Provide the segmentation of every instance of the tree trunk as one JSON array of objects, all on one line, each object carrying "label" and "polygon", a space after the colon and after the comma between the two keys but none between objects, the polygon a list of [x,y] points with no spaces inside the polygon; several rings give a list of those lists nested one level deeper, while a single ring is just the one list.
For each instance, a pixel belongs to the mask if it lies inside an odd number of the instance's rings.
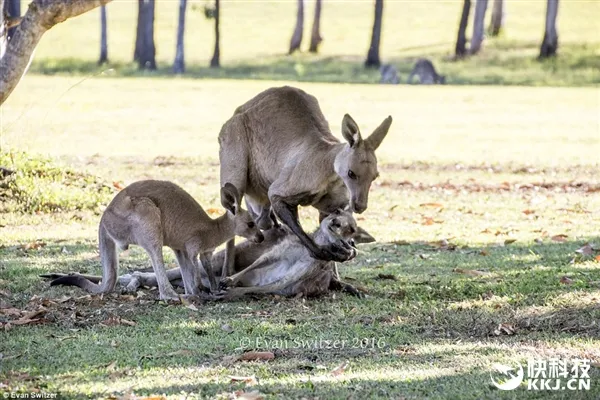
[{"label": "tree trunk", "polygon": [[365,67],[379,67],[381,64],[379,52],[381,35],[382,24],[383,8],[383,0],[375,0],[375,9],[374,22],[373,26],[370,46],[368,51],[367,58],[365,62]]},{"label": "tree trunk", "polygon": [[319,44],[323,41],[320,32],[320,25],[322,4],[322,0],[316,0],[315,5],[315,10],[310,43],[309,52],[317,53]]},{"label": "tree trunk", "polygon": [[471,40],[470,50],[470,54],[477,54],[481,48],[484,38],[484,30],[485,16],[487,8],[488,0],[476,0],[475,9],[473,28],[473,34]]},{"label": "tree trunk", "polygon": [[73,17],[77,16],[102,5],[108,4],[112,0],[56,0],[52,1],[44,0],[33,0],[21,22],[17,27],[12,39],[8,44],[6,51],[0,61],[0,105],[5,102],[20,80],[28,65],[35,47],[45,32],[55,25]]},{"label": "tree trunk", "polygon": [[291,54],[295,51],[300,49],[301,43],[303,38],[304,6],[304,0],[297,0],[297,12],[296,23],[290,43],[289,50],[288,54]]},{"label": "tree trunk", "polygon": [[540,51],[539,59],[547,58],[555,55],[558,47],[558,36],[556,26],[556,22],[558,10],[558,0],[547,0],[547,5],[545,27],[545,32]]},{"label": "tree trunk", "polygon": [[107,35],[107,24],[106,7],[101,5],[101,38],[100,51],[100,55],[98,63],[101,65],[108,62]]},{"label": "tree trunk", "polygon": [[220,1],[216,0],[215,3],[215,44],[213,56],[210,62],[210,68],[220,68]]},{"label": "tree trunk", "polygon": [[[2,8],[6,13],[10,17],[16,18],[20,17],[21,13],[21,0],[6,0],[4,5]],[[8,36],[9,40],[13,35],[17,27],[13,27],[8,29]]]},{"label": "tree trunk", "polygon": [[498,36],[503,28],[505,18],[504,5],[504,0],[494,0],[491,19],[489,29],[488,29],[490,36]]},{"label": "tree trunk", "polygon": [[154,32],[155,0],[138,0],[138,24],[136,38],[136,47],[134,53],[134,58],[138,63],[139,70],[140,69],[156,70]]},{"label": "tree trunk", "polygon": [[466,38],[466,30],[468,23],[469,16],[471,5],[471,0],[464,0],[463,5],[462,12],[458,32],[456,45],[455,50],[455,54],[456,58],[460,58],[464,57],[467,53],[466,46],[467,39]]},{"label": "tree trunk", "polygon": [[176,49],[176,53],[173,68],[173,72],[177,74],[183,74],[185,71],[184,48],[185,17],[186,14],[187,0],[180,0],[179,9],[179,15],[177,33]]}]

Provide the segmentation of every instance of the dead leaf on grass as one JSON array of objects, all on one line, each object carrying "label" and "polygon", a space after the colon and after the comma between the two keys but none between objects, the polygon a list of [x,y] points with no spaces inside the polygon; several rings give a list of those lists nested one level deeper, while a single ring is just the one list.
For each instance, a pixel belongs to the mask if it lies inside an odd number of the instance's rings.
[{"label": "dead leaf on grass", "polygon": [[600,262],[600,255],[599,255],[595,257],[595,260],[598,262]]},{"label": "dead leaf on grass", "polygon": [[41,241],[37,241],[33,242],[27,243],[21,246],[22,249],[25,250],[36,250],[46,246],[46,243]]},{"label": "dead leaf on grass", "polygon": [[551,240],[556,242],[560,242],[562,243],[567,241],[568,235],[564,234],[559,234],[551,237]]},{"label": "dead leaf on grass", "polygon": [[594,250],[592,246],[588,243],[587,242],[584,246],[576,250],[575,252],[586,256],[591,256],[594,254]]},{"label": "dead leaf on grass", "polygon": [[12,316],[21,315],[22,311],[22,310],[15,308],[11,308],[13,307],[9,308],[0,309],[0,314],[2,314],[8,316]]},{"label": "dead leaf on grass", "polygon": [[516,332],[516,330],[514,326],[509,324],[502,323],[498,325],[498,327],[494,330],[494,334],[498,336],[502,334],[510,335],[514,335]]},{"label": "dead leaf on grass", "polygon": [[100,325],[107,326],[125,325],[130,326],[136,326],[136,322],[128,320],[112,316],[114,317],[109,317],[109,318],[100,323]]},{"label": "dead leaf on grass", "polygon": [[568,285],[572,284],[574,281],[570,278],[566,276],[564,276],[560,278],[560,283]]},{"label": "dead leaf on grass", "polygon": [[378,280],[379,279],[386,280],[397,280],[397,278],[395,275],[391,274],[385,274],[381,273],[377,275]]},{"label": "dead leaf on grass", "polygon": [[342,374],[348,366],[349,364],[348,362],[344,362],[329,373],[334,376],[338,376]]},{"label": "dead leaf on grass", "polygon": [[504,245],[509,245],[517,241],[517,239],[511,238],[504,240]]},{"label": "dead leaf on grass", "polygon": [[258,383],[258,382],[255,376],[229,376],[228,378],[233,382],[243,382],[249,385],[254,385]]},{"label": "dead leaf on grass", "polygon": [[431,203],[422,203],[419,205],[420,207],[431,208],[444,208],[443,204],[434,202],[429,202]]},{"label": "dead leaf on grass", "polygon": [[391,242],[393,243],[393,244],[401,246],[410,245],[410,242],[409,242],[405,240],[396,240]]},{"label": "dead leaf on grass", "polygon": [[120,181],[113,181],[113,187],[119,191],[124,189],[125,187],[124,183]]},{"label": "dead leaf on grass", "polygon": [[478,253],[483,256],[487,256],[489,255],[489,251],[487,249],[483,249]]},{"label": "dead leaf on grass", "polygon": [[523,210],[522,213],[526,215],[530,215],[535,213],[535,210],[527,209],[525,210]]},{"label": "dead leaf on grass", "polygon": [[217,214],[221,214],[221,210],[220,210],[217,208],[210,208],[205,211],[209,214],[213,215]]}]

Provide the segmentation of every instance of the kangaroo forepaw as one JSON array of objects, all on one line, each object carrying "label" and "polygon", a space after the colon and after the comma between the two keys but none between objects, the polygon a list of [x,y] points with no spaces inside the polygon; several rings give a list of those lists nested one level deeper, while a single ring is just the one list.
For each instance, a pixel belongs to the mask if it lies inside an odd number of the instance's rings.
[{"label": "kangaroo forepaw", "polygon": [[226,277],[221,279],[218,286],[219,290],[219,292],[227,290],[229,288],[234,286],[236,282],[230,277]]},{"label": "kangaroo forepaw", "polygon": [[362,299],[366,298],[365,294],[353,286],[349,284],[341,282],[342,287],[342,291],[350,294],[361,299]]}]

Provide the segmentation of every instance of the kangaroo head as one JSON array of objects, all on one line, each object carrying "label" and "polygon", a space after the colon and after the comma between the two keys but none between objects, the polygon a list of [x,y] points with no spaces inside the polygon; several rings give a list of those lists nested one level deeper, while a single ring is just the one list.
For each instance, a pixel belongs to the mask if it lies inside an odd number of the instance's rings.
[{"label": "kangaroo head", "polygon": [[375,152],[387,134],[392,122],[392,116],[387,117],[374,131],[369,137],[363,140],[357,124],[347,113],[342,120],[342,133],[348,144],[337,155],[334,164],[335,171],[342,179],[350,194],[350,205],[351,211],[358,213],[364,212],[368,205],[368,197],[369,191],[372,181],[378,177],[377,160]]},{"label": "kangaroo head", "polygon": [[234,231],[235,235],[243,237],[256,243],[260,243],[264,240],[264,236],[254,221],[249,212],[241,208],[240,203],[240,198],[239,193],[236,187],[230,183],[226,183],[221,189],[221,202],[224,208],[226,209],[234,223]]},{"label": "kangaroo head", "polygon": [[337,210],[322,220],[320,227],[320,229],[333,239],[342,239],[348,241],[352,239],[357,231],[357,224],[351,212],[343,210]]}]

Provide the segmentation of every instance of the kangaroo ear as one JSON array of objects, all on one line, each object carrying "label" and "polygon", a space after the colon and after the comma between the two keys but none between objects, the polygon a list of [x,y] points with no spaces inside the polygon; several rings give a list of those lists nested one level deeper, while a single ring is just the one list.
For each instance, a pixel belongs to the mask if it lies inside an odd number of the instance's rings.
[{"label": "kangaroo ear", "polygon": [[234,215],[236,215],[239,207],[239,193],[236,187],[230,183],[226,183],[221,189],[221,203],[223,207],[229,211]]},{"label": "kangaroo ear", "polygon": [[357,124],[349,114],[345,114],[343,118],[342,125],[342,133],[344,137],[347,141],[351,147],[356,147],[362,140],[359,128]]},{"label": "kangaroo ear", "polygon": [[388,116],[374,131],[365,141],[368,147],[375,151],[379,147],[383,140],[386,136],[388,132],[392,122],[392,117]]}]

